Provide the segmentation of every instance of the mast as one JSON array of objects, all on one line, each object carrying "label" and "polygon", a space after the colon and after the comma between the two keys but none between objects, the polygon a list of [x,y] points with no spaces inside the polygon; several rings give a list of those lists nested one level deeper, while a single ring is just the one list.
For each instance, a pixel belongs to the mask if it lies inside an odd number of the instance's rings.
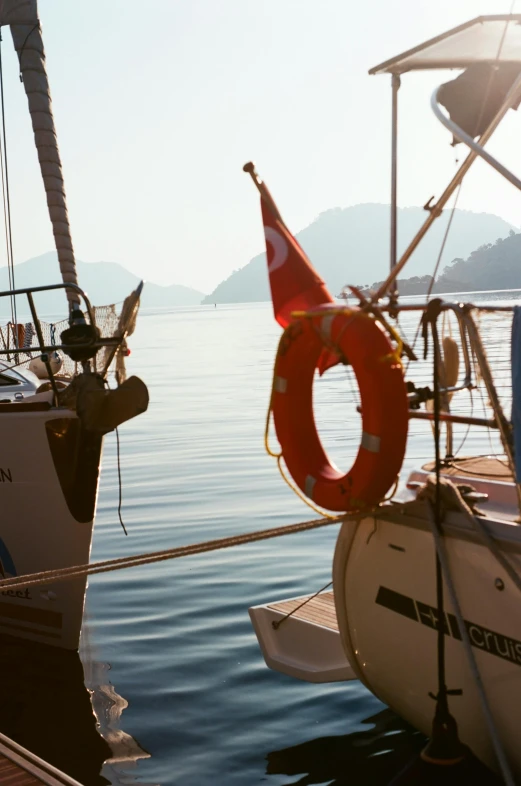
[{"label": "mast", "polygon": [[[20,78],[23,82],[28,100],[37,151],[46,194],[49,213],[63,282],[77,284],[76,266],[67,209],[63,174],[52,110],[50,89],[45,67],[45,56],[36,0],[0,0],[0,25],[9,25],[20,64]],[[79,306],[78,294],[72,290],[66,289],[67,296],[71,310]]]},{"label": "mast", "polygon": [[[401,83],[399,74],[392,73],[392,117],[391,126],[392,130],[391,151],[391,225],[390,248],[390,271],[392,272],[397,263],[397,165],[398,143],[398,92]],[[398,288],[396,278],[391,293],[391,298],[396,300],[398,296]]]}]

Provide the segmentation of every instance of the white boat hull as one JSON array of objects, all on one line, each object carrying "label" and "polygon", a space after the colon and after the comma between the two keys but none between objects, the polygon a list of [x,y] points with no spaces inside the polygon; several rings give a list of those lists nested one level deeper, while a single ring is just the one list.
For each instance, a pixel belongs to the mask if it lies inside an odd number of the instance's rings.
[{"label": "white boat hull", "polygon": [[271,669],[303,681],[318,683],[341,681],[356,679],[356,675],[349,663],[342,646],[334,612],[332,592],[317,595],[287,599],[253,607],[249,609],[250,618],[262,651],[266,663]]},{"label": "white boat hull", "polygon": [[[339,534],[334,560],[334,594],[340,633],[349,662],[358,676],[372,692],[401,716],[425,734],[430,734],[435,704],[429,693],[437,693],[435,548],[424,506],[419,504],[402,510],[397,506],[385,508],[378,517],[344,524]],[[447,535],[445,539],[453,580],[497,729],[514,772],[521,779],[521,749],[518,742],[521,723],[521,636],[520,593],[487,549],[478,541],[461,515],[453,513],[446,518]],[[495,768],[495,757],[452,607],[446,592],[446,675],[448,689],[462,689],[462,696],[450,697],[450,710],[457,722],[461,739],[490,767]],[[505,553],[517,569],[521,568],[521,529],[513,523],[495,522],[492,527]]]},{"label": "white boat hull", "polygon": [[[87,444],[82,440],[79,421],[75,413],[67,409],[49,409],[41,411],[4,411],[0,407],[0,579],[89,563],[101,450],[101,439]],[[0,632],[71,650],[78,649],[82,621],[86,584],[86,577],[54,584],[0,591]]]}]

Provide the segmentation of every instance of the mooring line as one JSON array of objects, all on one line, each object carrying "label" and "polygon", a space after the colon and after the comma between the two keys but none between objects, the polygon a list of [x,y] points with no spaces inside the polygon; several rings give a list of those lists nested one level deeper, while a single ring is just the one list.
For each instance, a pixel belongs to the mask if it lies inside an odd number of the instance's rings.
[{"label": "mooring line", "polygon": [[346,514],[332,518],[324,518],[248,533],[182,546],[160,551],[134,555],[86,564],[23,575],[0,580],[0,589],[41,585],[74,579],[87,575],[93,575],[188,556],[199,554],[311,530],[342,522],[351,517]]}]

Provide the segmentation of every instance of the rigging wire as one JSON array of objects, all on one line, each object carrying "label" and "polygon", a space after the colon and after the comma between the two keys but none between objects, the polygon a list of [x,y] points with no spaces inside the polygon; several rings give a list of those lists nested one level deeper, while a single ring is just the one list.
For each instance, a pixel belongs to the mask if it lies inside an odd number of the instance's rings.
[{"label": "rigging wire", "polygon": [[[450,230],[461,191],[463,180],[461,180],[458,187],[447,226],[444,235],[437,260],[426,296],[427,303],[432,291],[441,261]],[[482,118],[490,92],[495,71],[491,71],[489,75],[485,92],[481,105],[477,128],[481,122]],[[510,19],[506,19],[499,44],[495,60],[496,66],[499,61],[503,48]],[[412,345],[413,351],[415,347],[421,330],[422,321],[420,320],[416,330]],[[463,448],[470,430],[470,423],[456,454]],[[512,15],[517,0],[512,0],[509,11],[509,16]],[[411,362],[409,357],[403,375],[407,374]],[[485,404],[482,391],[477,387],[482,400],[485,409]],[[473,410],[474,404],[471,392],[471,401]],[[489,432],[489,438],[491,449],[492,449],[491,437]]]},{"label": "rigging wire", "polygon": [[[435,481],[432,531],[436,544],[435,570],[437,607],[437,646],[438,692],[436,696],[436,709],[432,732],[436,729],[436,721],[443,728],[448,729],[455,724],[449,713],[448,696],[456,691],[448,691],[446,683],[445,656],[445,647],[443,579],[448,580],[448,565],[442,566],[442,556],[446,564],[446,555],[441,555],[442,521],[441,497],[440,422],[440,411],[441,407],[440,394],[439,365],[441,359],[438,355],[439,349],[436,320],[439,315],[439,308],[434,305],[436,301],[427,304],[426,317],[431,313],[431,323],[433,351],[434,426],[435,458]],[[489,732],[505,783],[514,784],[508,762],[504,756],[504,752],[497,738],[497,732],[483,691],[483,707],[489,728]],[[482,689],[481,678],[475,662],[467,633],[463,640],[469,652],[469,661],[478,690]],[[453,216],[460,190],[458,189],[450,220],[445,235],[427,297],[428,301]],[[452,586],[451,599],[457,613],[459,623],[464,629],[464,622]],[[482,116],[495,71],[491,70],[487,88],[482,105],[479,122]],[[506,35],[508,24],[507,19],[502,35],[496,58],[496,64],[499,59]],[[478,386],[478,391],[481,396],[483,405],[485,403],[482,391]],[[516,1],[512,0],[510,14]],[[477,359],[473,357],[474,369]],[[419,334],[419,326],[415,342]],[[489,439],[492,444],[489,430]]]},{"label": "rigging wire", "polygon": [[454,201],[449,218],[440,249],[427,294],[427,300],[430,296],[434,285],[435,279],[439,269],[453,220],[461,191],[462,183],[461,181],[457,189]]},{"label": "rigging wire", "polygon": [[[431,280],[428,290],[426,300],[430,297],[445,246],[452,223],[456,207],[460,194],[463,181],[462,179],[459,184],[449,220],[442,242],[436,265]],[[488,80],[486,89],[481,104],[480,113],[476,127],[479,127],[486,105],[492,85],[493,76],[495,72],[491,70]],[[509,19],[506,19],[499,44],[495,60],[496,67],[501,56],[508,28]],[[421,321],[415,335],[412,347],[414,349],[421,327]],[[512,15],[517,0],[512,0],[508,14]],[[410,363],[409,358],[405,372],[406,373]]]},{"label": "rigging wire", "polygon": [[[462,450],[465,444],[470,432],[471,425],[469,422],[459,445],[453,453],[453,458],[457,458],[457,457]],[[470,413],[469,417],[473,417],[474,409],[474,399],[471,387],[468,390],[470,397],[471,406]]]},{"label": "rigging wire", "polygon": [[[486,418],[488,415],[487,405],[483,391],[481,386],[477,384],[476,388],[480,396],[483,413]],[[487,428],[487,433],[491,455],[497,455],[497,449],[495,449],[492,443],[491,430]],[[477,365],[475,357],[473,357],[474,372],[477,380]]]},{"label": "rigging wire", "polygon": [[[448,237],[452,224],[461,191],[463,181],[461,181],[456,192],[454,201],[442,241],[437,259],[426,295],[426,303],[427,303],[432,293],[436,277],[443,255]],[[420,318],[413,340],[412,348],[414,351],[422,326],[422,319]],[[408,358],[404,373],[405,376],[409,369],[411,358]]]},{"label": "rigging wire", "polygon": [[[495,74],[495,70],[491,70],[488,78],[487,87],[481,104],[480,113],[474,129],[479,128],[482,120],[484,111],[488,100],[493,80]],[[502,51],[508,27],[509,21],[507,18],[504,26],[495,60],[496,68]],[[513,10],[517,0],[512,0],[508,14],[509,16],[512,15]]]},{"label": "rigging wire", "polygon": [[[4,219],[6,249],[8,268],[9,288],[13,291],[15,288],[14,261],[12,247],[12,237],[9,187],[7,161],[7,150],[5,120],[3,79],[2,48],[2,36],[0,31],[0,100],[2,124],[2,129],[0,137],[0,163]],[[11,319],[13,324],[17,325],[16,299],[14,295],[10,295],[11,307]],[[18,339],[16,333],[16,329],[14,329],[15,337],[14,336],[15,348],[18,348]]]},{"label": "rigging wire", "polygon": [[287,613],[285,615],[282,619],[272,621],[272,628],[276,630],[289,618],[293,616],[297,612],[304,606],[314,599],[321,593],[333,585],[333,581],[332,580],[315,592],[314,594],[307,597],[299,604],[293,609]]}]

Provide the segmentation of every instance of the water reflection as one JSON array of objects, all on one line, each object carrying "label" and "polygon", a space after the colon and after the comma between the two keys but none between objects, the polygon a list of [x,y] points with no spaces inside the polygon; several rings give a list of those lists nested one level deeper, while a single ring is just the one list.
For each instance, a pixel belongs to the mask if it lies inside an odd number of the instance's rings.
[{"label": "water reflection", "polygon": [[45,645],[22,641],[2,635],[0,639],[0,731],[7,736],[87,786],[100,786],[109,782],[99,774],[104,761],[111,756],[111,748],[98,732],[89,694],[85,686],[83,668],[79,655],[75,652],[62,651]]},{"label": "water reflection", "polygon": [[[119,781],[118,769],[134,765],[137,759],[148,756],[132,738],[119,730],[120,714],[128,704],[114,689],[107,677],[108,669],[106,664],[96,663],[83,651],[84,664],[78,653],[65,651],[39,644],[0,635],[0,732],[4,734],[86,786],[102,786]],[[125,784],[133,781],[125,771]],[[86,675],[89,681],[87,688],[85,682]]]},{"label": "water reflection", "polygon": [[109,679],[110,665],[92,659],[88,660],[84,659],[85,683],[91,694],[92,705],[98,724],[99,732],[111,751],[105,762],[102,773],[113,784],[123,783],[127,785],[136,783],[132,772],[135,768],[139,759],[149,758],[150,754],[142,748],[134,738],[120,728],[122,711],[128,706],[128,702],[120,695],[116,691]]},{"label": "water reflection", "polygon": [[391,778],[402,769],[425,744],[425,738],[388,709],[366,719],[363,724],[373,724],[371,729],[355,732],[347,735],[324,737],[267,754],[267,775],[302,776],[298,779],[290,781],[287,786],[309,786],[326,783],[330,786],[387,786]]}]

